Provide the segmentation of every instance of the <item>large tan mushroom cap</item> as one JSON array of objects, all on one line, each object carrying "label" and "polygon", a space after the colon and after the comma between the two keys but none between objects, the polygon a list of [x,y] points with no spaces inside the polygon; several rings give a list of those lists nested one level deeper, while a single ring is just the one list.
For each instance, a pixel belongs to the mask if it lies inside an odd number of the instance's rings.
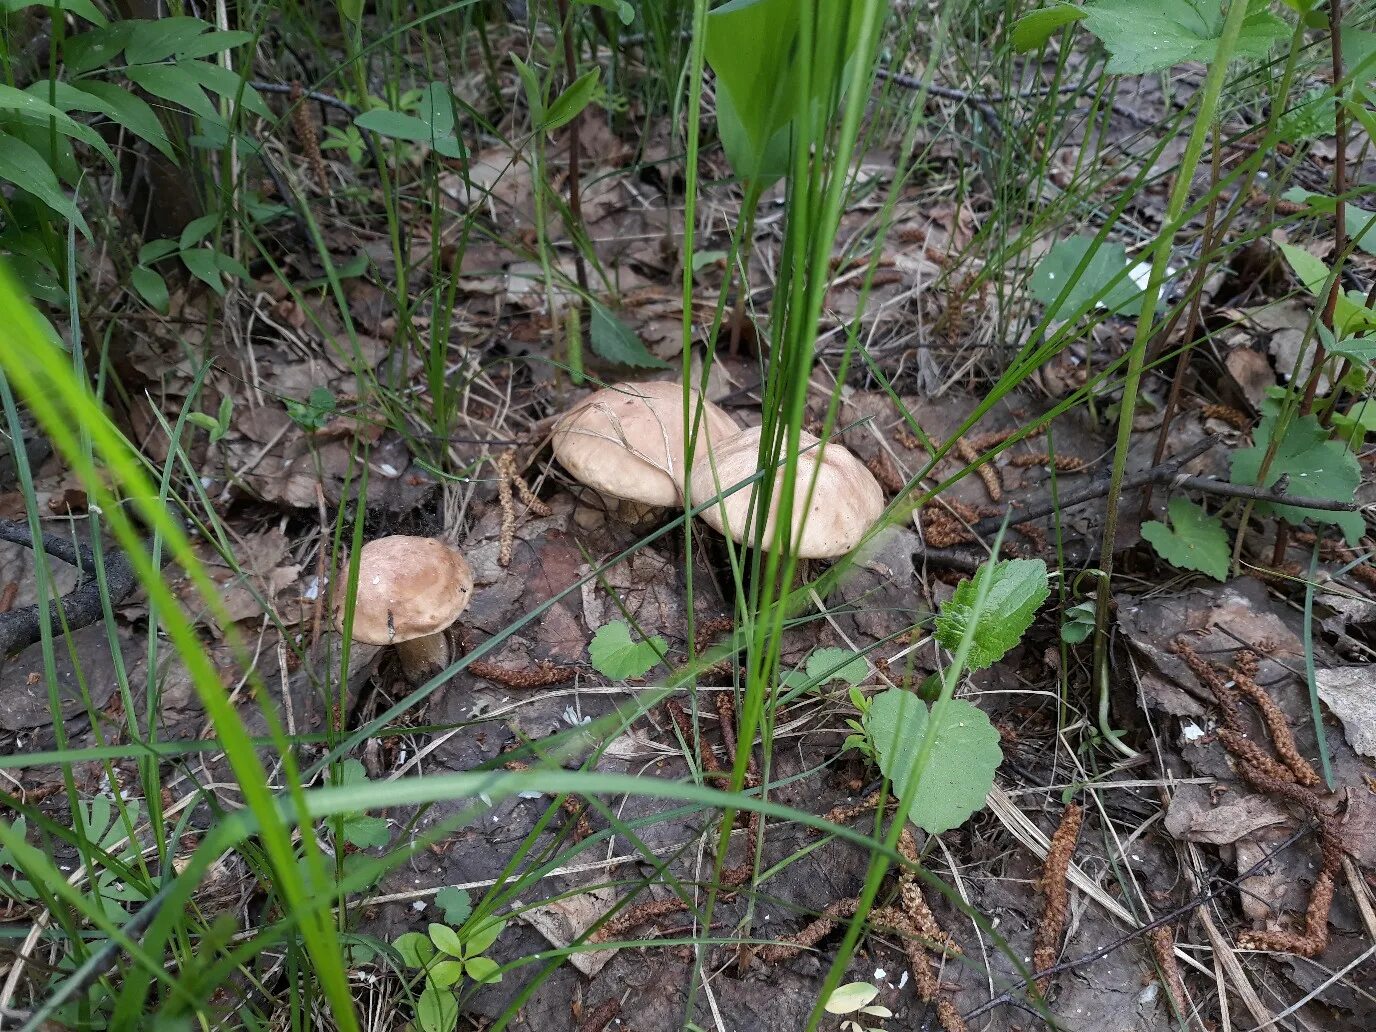
[{"label": "large tan mushroom cap", "polygon": [[[560,418],[552,434],[552,449],[562,465],[579,481],[607,497],[666,507],[682,504],[681,490],[686,480],[682,385],[670,382],[619,383],[599,391]],[[695,445],[695,456],[701,457],[712,447],[739,433],[739,429],[726,412],[710,402],[703,401],[703,414]],[[696,416],[697,391],[691,394],[690,420]]]},{"label": "large tan mushroom cap", "polygon": [[[850,452],[837,443],[828,443],[823,453],[816,448],[817,438],[803,430],[800,436],[801,454],[798,461],[793,518],[795,554],[801,558],[830,558],[852,551],[883,512],[884,501],[881,487],[868,469]],[[762,428],[748,429],[715,448],[715,473],[705,452],[695,463],[690,482],[691,502],[696,506],[749,479],[756,473]],[[703,510],[700,517],[716,529],[740,542],[748,528],[750,540],[755,540],[754,527],[746,528],[754,485],[747,485]],[[767,547],[774,537],[782,469],[777,470],[774,491],[762,541]],[[820,457],[822,462],[808,510],[802,508]]]},{"label": "large tan mushroom cap", "polygon": [[[452,624],[468,605],[472,595],[473,579],[469,564],[457,549],[438,539],[399,535],[376,539],[365,544],[360,551],[357,595],[352,636],[358,642],[379,646],[402,643],[440,633]],[[342,630],[344,607],[342,599],[335,608],[335,624]]]}]

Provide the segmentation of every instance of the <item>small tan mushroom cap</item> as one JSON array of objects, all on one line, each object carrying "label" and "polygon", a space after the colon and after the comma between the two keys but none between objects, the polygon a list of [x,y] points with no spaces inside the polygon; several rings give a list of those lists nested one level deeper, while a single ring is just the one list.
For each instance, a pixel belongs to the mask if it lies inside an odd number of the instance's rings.
[{"label": "small tan mushroom cap", "polygon": [[[379,646],[402,643],[443,632],[466,609],[472,596],[473,580],[471,569],[460,551],[439,539],[399,535],[376,539],[365,544],[359,553],[359,573],[353,629],[353,640]],[[335,607],[335,626],[342,630],[344,607],[342,600]]]},{"label": "small tan mushroom cap", "polygon": [[[654,381],[642,383],[619,383],[595,393],[559,419],[552,434],[552,450],[562,465],[579,481],[606,496],[661,507],[680,505],[687,476],[683,427],[683,389],[679,383]],[[739,429],[724,409],[704,400],[703,414],[695,446],[695,456],[701,457],[712,447],[739,433]],[[697,392],[693,391],[690,418],[696,410]]]},{"label": "small tan mushroom cap", "polygon": [[[831,558],[851,552],[883,513],[883,491],[873,475],[853,454],[837,443],[828,443],[823,453],[816,448],[817,438],[803,430],[800,436],[801,454],[798,461],[793,518],[796,555],[801,558]],[[715,473],[705,453],[695,462],[690,483],[691,501],[696,506],[751,478],[757,470],[761,428],[755,426],[715,448]],[[753,542],[755,529],[746,527],[754,485],[748,485],[702,511],[701,518],[712,526],[740,542],[747,528]],[[774,537],[782,468],[777,471],[774,492],[762,540],[767,547]],[[820,457],[822,461],[810,506],[805,512],[802,507]]]}]

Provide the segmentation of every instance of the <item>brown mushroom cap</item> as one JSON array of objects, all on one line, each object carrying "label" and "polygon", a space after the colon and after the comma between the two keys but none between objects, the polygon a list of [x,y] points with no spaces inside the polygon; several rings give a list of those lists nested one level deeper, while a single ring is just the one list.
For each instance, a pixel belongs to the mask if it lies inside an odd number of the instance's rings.
[{"label": "brown mushroom cap", "polygon": [[[562,465],[579,481],[605,496],[664,507],[681,505],[683,486],[687,477],[683,420],[684,390],[679,383],[654,381],[641,383],[619,383],[596,392],[558,420],[552,434],[552,449]],[[695,445],[695,456],[703,456],[709,448],[739,433],[739,429],[725,411],[704,399],[702,420]],[[698,393],[691,392],[690,420],[695,418]]]},{"label": "brown mushroom cap", "polygon": [[[400,535],[374,539],[360,549],[357,593],[352,634],[355,641],[379,646],[406,642],[438,633],[449,627],[468,605],[472,595],[473,583],[471,568],[460,551],[439,539]],[[342,599],[335,607],[335,626],[342,630],[344,606]]]},{"label": "brown mushroom cap", "polygon": [[[799,558],[830,558],[852,551],[881,515],[884,505],[883,491],[873,475],[853,454],[837,443],[827,443],[824,452],[815,447],[819,439],[803,430],[800,435],[801,452],[797,466],[793,517],[795,553]],[[757,471],[761,429],[755,426],[714,448],[715,472],[706,452],[695,462],[690,481],[690,495],[695,506],[751,478]],[[747,528],[753,542],[755,529],[746,527],[754,485],[747,485],[701,511],[701,517],[710,525],[740,542]],[[775,488],[761,543],[767,548],[773,539],[783,468],[776,472]],[[808,509],[802,508],[820,458],[821,467]]]}]

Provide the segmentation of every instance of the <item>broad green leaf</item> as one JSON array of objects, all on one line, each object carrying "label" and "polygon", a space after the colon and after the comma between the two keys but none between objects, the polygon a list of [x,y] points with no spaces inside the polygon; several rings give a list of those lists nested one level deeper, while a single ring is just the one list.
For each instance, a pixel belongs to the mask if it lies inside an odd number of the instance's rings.
[{"label": "broad green leaf", "polygon": [[1011,40],[1015,51],[1026,52],[1040,48],[1061,28],[1085,17],[1085,10],[1070,3],[1060,3],[1031,12],[1018,20],[1012,29]]},{"label": "broad green leaf", "polygon": [[[953,652],[959,648],[967,626],[973,621],[972,640],[967,659],[967,669],[979,669],[994,664],[1016,645],[1033,622],[1038,609],[1049,593],[1047,567],[1041,559],[1015,559],[982,564],[974,577],[961,581],[951,599],[942,606],[936,620],[936,638],[943,646]],[[976,599],[986,580],[991,581],[983,609],[978,615],[975,611]]]},{"label": "broad green leaf", "polygon": [[[1347,237],[1355,246],[1369,254],[1376,255],[1376,213],[1350,203],[1344,204],[1344,221]],[[1336,200],[1328,195],[1310,192],[1300,187],[1293,187],[1281,194],[1285,200],[1308,205],[1317,212],[1331,215],[1336,212]]]},{"label": "broad green leaf", "polygon": [[1350,447],[1361,442],[1367,434],[1376,432],[1376,399],[1362,399],[1354,404],[1346,413],[1335,413],[1332,417],[1332,425],[1342,433],[1342,439]]},{"label": "broad green leaf", "polygon": [[432,942],[438,950],[452,957],[460,958],[464,957],[464,944],[455,930],[447,925],[439,923],[431,923],[428,927],[428,933]]},{"label": "broad green leaf", "polygon": [[416,1020],[422,1032],[450,1032],[457,1027],[459,1012],[457,1000],[451,991],[428,984],[416,1002]]},{"label": "broad green leaf", "polygon": [[117,57],[125,46],[137,22],[121,20],[63,39],[62,49],[65,69],[68,75],[76,76],[115,65]]},{"label": "broad green leaf", "polygon": [[254,40],[254,33],[242,30],[217,30],[198,36],[176,50],[176,56],[180,59],[191,59],[212,56],[238,47]]},{"label": "broad green leaf", "polygon": [[594,67],[578,77],[557,97],[548,106],[538,128],[547,132],[551,132],[566,125],[585,109],[592,99],[600,81],[600,68]]},{"label": "broad green leaf", "polygon": [[633,22],[635,15],[635,10],[627,0],[576,0],[577,3],[588,6],[595,6],[616,14],[623,25],[629,25]]},{"label": "broad green leaf", "polygon": [[274,115],[260,94],[239,75],[217,63],[201,60],[184,60],[175,65],[211,92],[231,101],[238,100],[244,108],[265,119],[272,120]]},{"label": "broad green leaf", "polygon": [[1208,515],[1203,508],[1185,498],[1173,498],[1168,507],[1170,526],[1158,521],[1145,522],[1141,529],[1142,537],[1147,540],[1162,559],[1180,569],[1199,571],[1219,581],[1227,580],[1230,558],[1229,538],[1220,518]]},{"label": "broad green leaf", "polygon": [[827,1013],[839,1015],[852,1013],[869,1004],[877,997],[879,990],[875,985],[863,982],[853,982],[839,987],[831,993],[824,1006]]},{"label": "broad green leaf", "polygon": [[431,125],[418,117],[387,109],[376,109],[362,113],[355,118],[355,125],[388,138],[422,143],[432,147],[436,152],[448,157],[459,157],[463,154],[455,138],[439,138]]},{"label": "broad green leaf", "polygon": [[469,978],[481,984],[495,984],[501,982],[503,977],[500,971],[500,965],[491,958],[483,956],[474,956],[464,962],[464,969]]},{"label": "broad green leaf", "polygon": [[612,313],[606,306],[595,300],[590,300],[591,310],[589,332],[590,341],[593,351],[602,358],[614,364],[640,368],[668,368],[667,364],[648,351],[639,336]]},{"label": "broad green leaf", "polygon": [[426,969],[426,978],[431,985],[441,988],[447,988],[457,984],[464,974],[464,962],[457,960],[447,960],[434,963]]},{"label": "broad green leaf", "polygon": [[208,237],[211,232],[216,228],[220,220],[218,213],[210,213],[192,220],[183,229],[178,242],[178,246],[182,251],[193,247]]},{"label": "broad green leaf", "polygon": [[[1156,0],[1146,5],[1138,0],[1096,0],[1085,7],[1085,26],[1101,40],[1111,56],[1106,71],[1117,74],[1133,74],[1160,71],[1183,62],[1209,62],[1216,57],[1224,20],[1221,0]],[[1287,24],[1261,6],[1246,16],[1234,58],[1265,58],[1275,42],[1290,33]]]},{"label": "broad green leaf", "polygon": [[91,0],[0,0],[0,11],[13,14],[38,5],[49,10],[55,7],[60,10],[76,15],[98,26],[105,26],[107,22],[106,16],[95,7]]},{"label": "broad green leaf", "polygon": [[8,111],[23,122],[42,127],[46,132],[50,126],[63,135],[80,140],[99,152],[111,165],[115,164],[114,156],[107,143],[91,127],[75,121],[64,111],[36,94],[40,90],[46,94],[49,84],[45,81],[33,84],[27,91],[0,83],[0,111]]},{"label": "broad green leaf", "polygon": [[[1352,501],[1361,476],[1357,459],[1342,443],[1331,439],[1328,432],[1312,414],[1293,420],[1277,447],[1263,486],[1269,488],[1283,475],[1288,475],[1288,490],[1291,494],[1348,502]],[[1309,509],[1269,502],[1258,502],[1254,510],[1260,514],[1278,516],[1297,526],[1306,519],[1338,526],[1350,544],[1356,545],[1365,531],[1365,521],[1360,513]],[[1236,484],[1258,486],[1261,463],[1270,443],[1276,420],[1275,415],[1264,415],[1254,435],[1255,445],[1234,452],[1231,461],[1231,481]]]},{"label": "broad green leaf", "polygon": [[142,246],[138,253],[138,261],[142,264],[146,264],[160,260],[169,256],[176,252],[179,248],[179,242],[166,238],[149,241]]},{"label": "broad green leaf", "polygon": [[522,83],[533,124],[538,125],[543,121],[545,114],[544,98],[540,83],[533,68],[521,59],[519,55],[512,53],[512,59]]},{"label": "broad green leaf", "polygon": [[471,912],[471,902],[468,892],[461,888],[451,886],[440,890],[435,896],[435,904],[442,909],[445,922],[453,926],[460,926],[469,916]]},{"label": "broad green leaf", "polygon": [[174,152],[164,130],[155,113],[147,103],[129,90],[108,82],[97,80],[82,80],[77,86],[60,81],[56,82],[58,102],[71,109],[100,112],[135,135],[149,143],[170,159],[174,159]]},{"label": "broad green leaf", "polygon": [[172,16],[136,22],[126,46],[126,59],[129,64],[149,64],[161,61],[177,53],[178,48],[214,28],[209,23],[195,17]]},{"label": "broad green leaf", "polygon": [[945,706],[943,723],[934,730],[935,737],[928,752],[924,772],[913,769],[931,717],[927,705],[910,692],[892,688],[874,697],[863,721],[883,773],[892,783],[893,796],[902,799],[913,776],[919,777],[908,818],[932,835],[957,827],[982,807],[1002,758],[998,734],[982,711],[963,699],[949,699]]},{"label": "broad green leaf", "polygon": [[224,296],[225,290],[221,269],[215,259],[215,252],[207,248],[198,247],[179,252],[179,256],[189,272],[208,286],[218,294]]},{"label": "broad green leaf", "polygon": [[164,278],[154,270],[144,266],[136,266],[131,273],[131,284],[142,299],[155,310],[164,314],[169,310],[170,298],[168,288]]},{"label": "broad green leaf", "polygon": [[1344,24],[1341,33],[1343,56],[1347,73],[1353,75],[1356,82],[1369,83],[1376,81],[1376,32],[1355,28],[1348,24]]},{"label": "broad green leaf", "polygon": [[664,638],[656,635],[645,641],[637,642],[632,641],[629,629],[624,622],[614,621],[599,628],[589,646],[589,654],[594,667],[605,676],[614,680],[641,677],[656,665],[667,648]]},{"label": "broad green leaf", "polygon": [[1099,296],[1097,304],[1123,315],[1136,314],[1140,309],[1142,291],[1128,273],[1129,263],[1123,245],[1106,241],[1099,244],[1078,276],[1076,271],[1095,243],[1094,236],[1078,235],[1056,243],[1040,261],[1029,281],[1029,291],[1033,298],[1049,306],[1054,304],[1068,283],[1074,282],[1064,301],[1047,314],[1058,319],[1062,311],[1068,316]]},{"label": "broad green leaf", "polygon": [[28,255],[18,254],[11,252],[6,257],[11,270],[32,297],[59,307],[66,307],[69,299],[65,288],[59,283],[49,262],[38,261]]},{"label": "broad green leaf", "polygon": [[424,968],[436,955],[435,947],[427,936],[418,932],[407,932],[399,936],[392,945],[406,965],[416,968]]},{"label": "broad green leaf", "polygon": [[186,69],[177,65],[164,64],[130,66],[124,72],[131,80],[151,94],[180,106],[194,114],[213,121],[218,119],[218,113],[196,77],[188,73]]},{"label": "broad green leaf", "polygon": [[27,144],[15,137],[0,133],[0,181],[10,182],[31,195],[58,215],[73,223],[85,238],[91,239],[89,228],[74,202],[64,192],[55,174],[39,153]]},{"label": "broad green leaf", "polygon": [[501,919],[489,918],[472,928],[464,927],[462,936],[465,950],[465,956],[470,958],[486,952],[495,942],[506,926],[506,921]]},{"label": "broad green leaf", "polygon": [[[1302,247],[1287,243],[1280,243],[1281,250],[1292,270],[1305,288],[1317,298],[1327,296],[1330,269],[1324,262]],[[1376,325],[1376,314],[1366,307],[1364,295],[1358,291],[1350,291],[1337,297],[1334,318],[1335,328],[1341,336]]]},{"label": "broad green leaf", "polygon": [[1301,283],[1311,294],[1318,295],[1324,290],[1330,275],[1330,270],[1326,263],[1302,247],[1287,243],[1281,243],[1280,247],[1285,258]]},{"label": "broad green leaf", "polygon": [[351,24],[357,25],[361,19],[364,5],[363,0],[338,0],[337,5],[341,16]]},{"label": "broad green leaf", "polygon": [[830,647],[815,650],[808,659],[806,670],[807,681],[818,684],[833,680],[841,680],[853,685],[863,681],[868,674],[868,664],[864,657],[849,649]]},{"label": "broad green leaf", "polygon": [[[391,838],[388,823],[385,819],[363,814],[348,815],[344,820],[343,831],[345,841],[358,848],[365,848],[381,847],[387,845]],[[222,436],[225,430],[218,423],[212,433],[212,444],[217,438],[217,433]]]}]

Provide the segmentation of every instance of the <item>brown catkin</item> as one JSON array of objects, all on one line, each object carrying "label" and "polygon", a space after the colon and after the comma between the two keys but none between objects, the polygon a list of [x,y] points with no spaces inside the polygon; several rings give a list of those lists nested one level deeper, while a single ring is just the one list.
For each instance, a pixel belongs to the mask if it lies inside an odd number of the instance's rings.
[{"label": "brown catkin", "polygon": [[[1083,808],[1076,803],[1067,807],[1050,841],[1050,846],[1038,887],[1044,898],[1044,908],[1034,936],[1033,968],[1037,971],[1046,971],[1054,966],[1061,946],[1061,939],[1068,921],[1070,900],[1067,873],[1078,839],[1083,817]],[[1036,980],[1038,992],[1045,997],[1050,985],[1050,976],[1044,975]]]}]

